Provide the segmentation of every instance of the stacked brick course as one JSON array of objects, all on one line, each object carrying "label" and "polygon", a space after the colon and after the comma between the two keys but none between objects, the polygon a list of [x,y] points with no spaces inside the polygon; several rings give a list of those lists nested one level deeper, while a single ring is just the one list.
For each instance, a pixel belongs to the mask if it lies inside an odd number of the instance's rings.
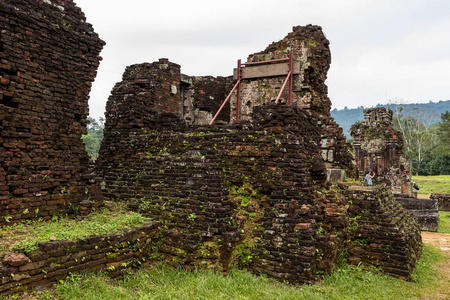
[{"label": "stacked brick course", "polygon": [[2,280],[0,286],[0,295],[4,296],[37,288],[49,287],[59,280],[63,280],[72,273],[77,273],[87,271],[106,270],[112,278],[118,278],[123,275],[122,271],[131,267],[139,265],[149,257],[151,251],[149,247],[154,236],[158,234],[157,223],[109,235],[91,236],[81,240],[69,241],[39,242],[39,249],[30,253],[12,253],[4,255],[0,264],[0,276]]},{"label": "stacked brick course", "polygon": [[350,204],[348,210],[349,226],[348,224],[349,238],[349,251],[350,261],[356,264],[362,261],[367,264],[378,266],[384,271],[403,279],[411,279],[411,275],[416,263],[421,253],[421,241],[420,228],[414,217],[402,207],[400,203],[395,200],[391,192],[385,188],[357,187],[350,187],[345,193]]},{"label": "stacked brick course", "polygon": [[[326,189],[326,174],[324,164],[319,154],[319,136],[316,126],[317,119],[313,119],[304,111],[294,106],[280,105],[270,105],[255,108],[251,122],[209,127],[192,127],[188,133],[182,123],[178,129],[174,127],[151,130],[133,137],[133,147],[125,150],[123,141],[104,138],[104,147],[115,150],[106,157],[100,157],[99,164],[105,187],[104,193],[106,197],[136,202],[130,206],[145,212],[165,225],[164,239],[159,247],[159,253],[169,261],[185,264],[209,265],[225,269],[234,264],[240,265],[245,264],[256,271],[293,282],[308,282],[314,279],[316,270],[322,268],[328,271],[336,257],[334,252],[325,246],[330,242],[329,232],[335,231],[334,243],[342,243],[345,220],[343,206],[327,204],[325,199],[315,199],[315,190]],[[323,245],[310,239],[319,228],[317,224],[327,218],[327,211],[340,212],[332,216],[340,216],[339,222],[327,229],[327,234],[322,237]],[[322,258],[317,256],[315,248],[323,249],[323,256],[331,260],[328,264],[322,264]],[[249,261],[241,261],[244,254],[250,257]]]},{"label": "stacked brick course", "polygon": [[86,120],[88,113],[88,96],[100,59],[99,54],[104,44],[93,31],[92,26],[86,22],[83,13],[72,1],[53,0],[49,1],[37,1],[12,0],[0,2],[0,155],[1,159],[0,172],[0,224],[32,218],[49,218],[54,214],[70,213],[86,196],[85,190],[92,187],[81,176],[88,167],[88,158],[84,145],[80,140],[82,135],[86,133]]}]

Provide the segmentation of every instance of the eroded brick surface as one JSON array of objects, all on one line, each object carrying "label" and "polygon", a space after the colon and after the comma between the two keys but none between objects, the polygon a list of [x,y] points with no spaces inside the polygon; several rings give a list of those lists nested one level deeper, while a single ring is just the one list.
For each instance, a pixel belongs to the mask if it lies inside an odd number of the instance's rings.
[{"label": "eroded brick surface", "polygon": [[89,183],[83,180],[82,175],[88,168],[88,157],[80,136],[86,133],[86,120],[88,113],[88,96],[92,82],[95,77],[100,58],[99,54],[104,44],[93,31],[92,26],[85,22],[84,13],[70,1],[27,1],[13,0],[0,2],[0,155],[1,159],[0,172],[0,224],[33,218],[50,218],[52,215],[70,213],[86,196],[85,190],[90,188]]}]

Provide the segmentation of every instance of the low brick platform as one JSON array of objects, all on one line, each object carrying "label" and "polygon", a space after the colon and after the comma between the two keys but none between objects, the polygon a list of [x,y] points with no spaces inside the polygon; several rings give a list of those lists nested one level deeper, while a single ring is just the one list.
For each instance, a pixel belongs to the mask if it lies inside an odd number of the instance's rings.
[{"label": "low brick platform", "polygon": [[407,210],[413,215],[415,216],[417,220],[422,231],[426,231],[437,232],[439,226],[439,222],[438,199],[428,199],[406,198],[396,198],[399,203]]},{"label": "low brick platform", "polygon": [[436,194],[434,193],[430,195],[430,199],[436,199],[438,202],[438,207],[440,211],[450,211],[450,194]]},{"label": "low brick platform", "polygon": [[113,278],[118,278],[122,276],[122,271],[139,265],[149,257],[152,239],[157,232],[159,223],[155,223],[109,235],[92,236],[74,241],[39,242],[39,250],[27,254],[19,253],[12,253],[4,254],[0,266],[0,276],[2,280],[0,286],[0,298],[9,295],[33,289],[39,287],[49,287],[59,280],[64,280],[69,274],[84,271],[105,270]]}]

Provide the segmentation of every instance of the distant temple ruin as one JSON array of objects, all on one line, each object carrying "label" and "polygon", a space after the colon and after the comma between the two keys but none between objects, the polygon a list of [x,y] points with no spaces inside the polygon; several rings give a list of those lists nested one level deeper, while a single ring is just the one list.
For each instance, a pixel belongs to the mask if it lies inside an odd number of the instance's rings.
[{"label": "distant temple ruin", "polygon": [[353,146],[355,150],[355,158],[361,177],[369,171],[377,172],[375,182],[383,182],[387,184],[394,194],[410,195],[412,191],[411,172],[411,161],[403,152],[403,139],[402,135],[399,131],[395,130],[392,121],[393,113],[389,108],[383,107],[364,110],[364,121],[353,125],[350,130],[351,135],[353,139]]}]

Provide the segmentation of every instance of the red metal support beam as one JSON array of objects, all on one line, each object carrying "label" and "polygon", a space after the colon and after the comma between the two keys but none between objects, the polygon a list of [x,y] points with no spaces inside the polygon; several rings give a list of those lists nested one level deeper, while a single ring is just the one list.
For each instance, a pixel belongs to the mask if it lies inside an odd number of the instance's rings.
[{"label": "red metal support beam", "polygon": [[242,66],[256,65],[260,64],[264,64],[278,62],[288,62],[288,74],[282,86],[276,99],[275,104],[277,104],[285,88],[287,83],[289,83],[288,90],[288,105],[292,104],[293,79],[294,67],[293,56],[293,52],[290,50],[288,58],[277,59],[268,61],[241,63],[240,59],[238,60],[237,73],[237,82],[209,124],[212,125],[215,120],[235,90],[236,90],[236,120],[240,120],[240,108],[241,104],[240,95],[240,85],[242,77]]},{"label": "red metal support beam", "polygon": [[212,125],[215,120],[227,102],[236,88],[240,85],[240,81],[239,79],[225,100],[222,104],[221,106],[209,124],[210,125]]},{"label": "red metal support beam", "polygon": [[288,74],[289,78],[288,95],[288,105],[292,105],[292,101],[293,83],[293,53],[291,50],[289,53],[289,71],[290,77]]},{"label": "red metal support beam", "polygon": [[282,88],[281,88],[279,93],[276,99],[275,104],[278,104],[279,98],[280,98],[283,91],[292,74],[292,72],[289,72],[283,84]]},{"label": "red metal support beam", "polygon": [[[236,120],[239,120],[240,118],[240,85],[241,84],[237,85],[236,106]],[[241,68],[242,66],[240,58],[238,61],[238,64],[237,79],[240,84],[241,76]]]}]

